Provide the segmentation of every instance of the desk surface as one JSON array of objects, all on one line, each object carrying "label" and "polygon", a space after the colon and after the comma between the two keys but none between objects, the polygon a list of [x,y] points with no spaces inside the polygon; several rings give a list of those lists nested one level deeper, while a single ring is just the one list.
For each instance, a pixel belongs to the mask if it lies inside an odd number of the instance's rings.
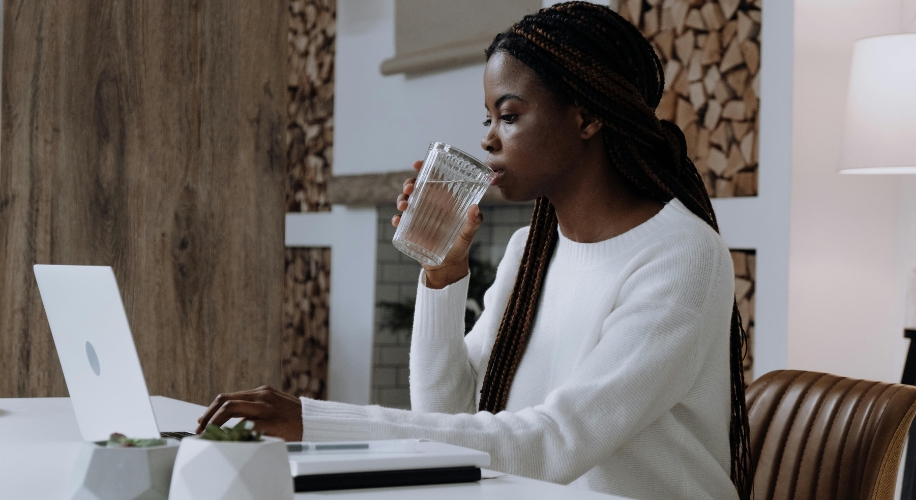
[{"label": "desk surface", "polygon": [[[69,398],[29,398],[25,399],[0,399],[0,484],[5,499],[63,499],[69,470],[76,458],[79,448],[83,445]],[[331,497],[341,500],[365,500],[421,499],[452,500],[463,499],[500,500],[523,498],[532,500],[563,499],[576,500],[625,499],[515,476],[503,476],[467,484],[331,491],[297,494],[296,499],[315,499],[319,497]],[[151,399],[158,424],[162,431],[191,431],[205,407],[154,395]]]}]

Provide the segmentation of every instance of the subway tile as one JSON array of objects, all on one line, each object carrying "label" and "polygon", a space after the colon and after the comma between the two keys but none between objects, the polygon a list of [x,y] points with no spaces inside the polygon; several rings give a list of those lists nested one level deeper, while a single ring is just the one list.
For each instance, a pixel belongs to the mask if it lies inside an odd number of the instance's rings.
[{"label": "subway tile", "polygon": [[385,225],[383,231],[380,231],[381,236],[380,240],[391,241],[394,236],[395,227],[390,224]]},{"label": "subway tile", "polygon": [[397,368],[397,380],[396,382],[398,387],[404,387],[409,388],[409,367]]},{"label": "subway tile", "polygon": [[420,266],[419,262],[406,254],[403,253],[398,250],[388,241],[388,244],[397,251],[398,255],[398,262],[405,264],[409,264],[415,266],[419,272]]},{"label": "subway tile", "polygon": [[377,388],[372,388],[370,392],[370,404],[375,405],[381,404],[380,403],[380,390]]},{"label": "subway tile", "polygon": [[394,247],[388,239],[384,241],[380,241],[377,248],[377,262],[381,263],[384,262],[389,262],[394,263],[401,262],[401,256],[404,254]]},{"label": "subway tile", "polygon": [[503,207],[496,207],[494,211],[492,221],[497,224],[515,223],[518,218],[518,211],[516,207],[510,206]]},{"label": "subway tile", "polygon": [[379,404],[386,407],[404,409],[410,409],[410,400],[409,389],[403,388],[380,388]]},{"label": "subway tile", "polygon": [[385,222],[390,225],[390,221],[393,216],[399,213],[400,213],[393,204],[389,205],[382,205],[377,207],[378,219],[380,223]]},{"label": "subway tile", "polygon": [[401,346],[407,347],[409,348],[411,344],[412,332],[411,330],[403,329],[396,332],[398,340],[398,345]]},{"label": "subway tile", "polygon": [[385,346],[379,348],[381,355],[379,362],[386,365],[407,365],[409,362],[409,347],[399,346]]},{"label": "subway tile", "polygon": [[388,264],[384,266],[382,274],[383,281],[392,282],[394,281],[401,282],[417,281],[419,274],[419,266],[407,264]]},{"label": "subway tile", "polygon": [[399,300],[400,296],[400,286],[396,284],[376,284],[376,302],[389,301],[395,302]]},{"label": "subway tile", "polygon": [[398,287],[399,289],[399,300],[402,302],[410,302],[412,303],[416,301],[417,286],[416,279],[413,282],[402,284]]},{"label": "subway tile", "polygon": [[381,388],[384,387],[394,387],[398,385],[398,369],[391,367],[377,367],[373,369],[372,378],[372,386]]},{"label": "subway tile", "polygon": [[490,262],[497,266],[501,262],[503,257],[505,253],[505,245],[501,246],[495,245],[490,248]]},{"label": "subway tile", "polygon": [[387,328],[376,328],[376,331],[374,335],[374,345],[378,347],[391,346],[397,346],[400,342],[400,337],[397,332],[392,331]]},{"label": "subway tile", "polygon": [[514,226],[499,226],[494,228],[493,232],[494,234],[492,243],[495,245],[506,246],[510,240],[512,236],[519,228]]}]

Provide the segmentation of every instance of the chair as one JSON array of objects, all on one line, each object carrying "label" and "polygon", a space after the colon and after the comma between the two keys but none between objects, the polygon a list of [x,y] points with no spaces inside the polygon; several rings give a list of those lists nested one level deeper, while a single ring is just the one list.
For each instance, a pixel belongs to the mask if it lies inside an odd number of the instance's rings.
[{"label": "chair", "polygon": [[909,427],[916,411],[916,387],[853,379],[815,372],[786,370],[770,372],[755,381],[746,391],[750,428],[750,442],[752,459],[756,466],[754,481],[754,496],[755,500],[772,499],[860,499],[893,500],[900,457]]}]

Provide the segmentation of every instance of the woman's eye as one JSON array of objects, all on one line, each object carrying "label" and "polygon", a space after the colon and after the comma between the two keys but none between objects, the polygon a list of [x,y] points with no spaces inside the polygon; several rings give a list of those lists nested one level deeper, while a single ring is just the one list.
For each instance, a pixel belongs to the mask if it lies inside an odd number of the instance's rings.
[{"label": "woman's eye", "polygon": [[488,127],[491,125],[492,121],[490,118],[487,118],[487,119],[483,121],[483,126]]},{"label": "woman's eye", "polygon": [[512,114],[505,114],[507,115],[502,115],[501,114],[500,119],[506,123],[513,123],[517,116],[518,115]]}]

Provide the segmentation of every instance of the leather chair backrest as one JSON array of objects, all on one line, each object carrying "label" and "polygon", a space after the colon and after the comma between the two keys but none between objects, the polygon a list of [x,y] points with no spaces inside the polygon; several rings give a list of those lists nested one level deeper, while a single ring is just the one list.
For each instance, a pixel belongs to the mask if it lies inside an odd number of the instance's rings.
[{"label": "leather chair backrest", "polygon": [[820,499],[827,500],[850,499],[893,499],[899,461],[906,435],[916,410],[916,387],[853,379],[815,372],[787,370],[770,372],[752,383],[746,392],[750,429],[751,456],[756,466],[754,485],[754,499]]}]

